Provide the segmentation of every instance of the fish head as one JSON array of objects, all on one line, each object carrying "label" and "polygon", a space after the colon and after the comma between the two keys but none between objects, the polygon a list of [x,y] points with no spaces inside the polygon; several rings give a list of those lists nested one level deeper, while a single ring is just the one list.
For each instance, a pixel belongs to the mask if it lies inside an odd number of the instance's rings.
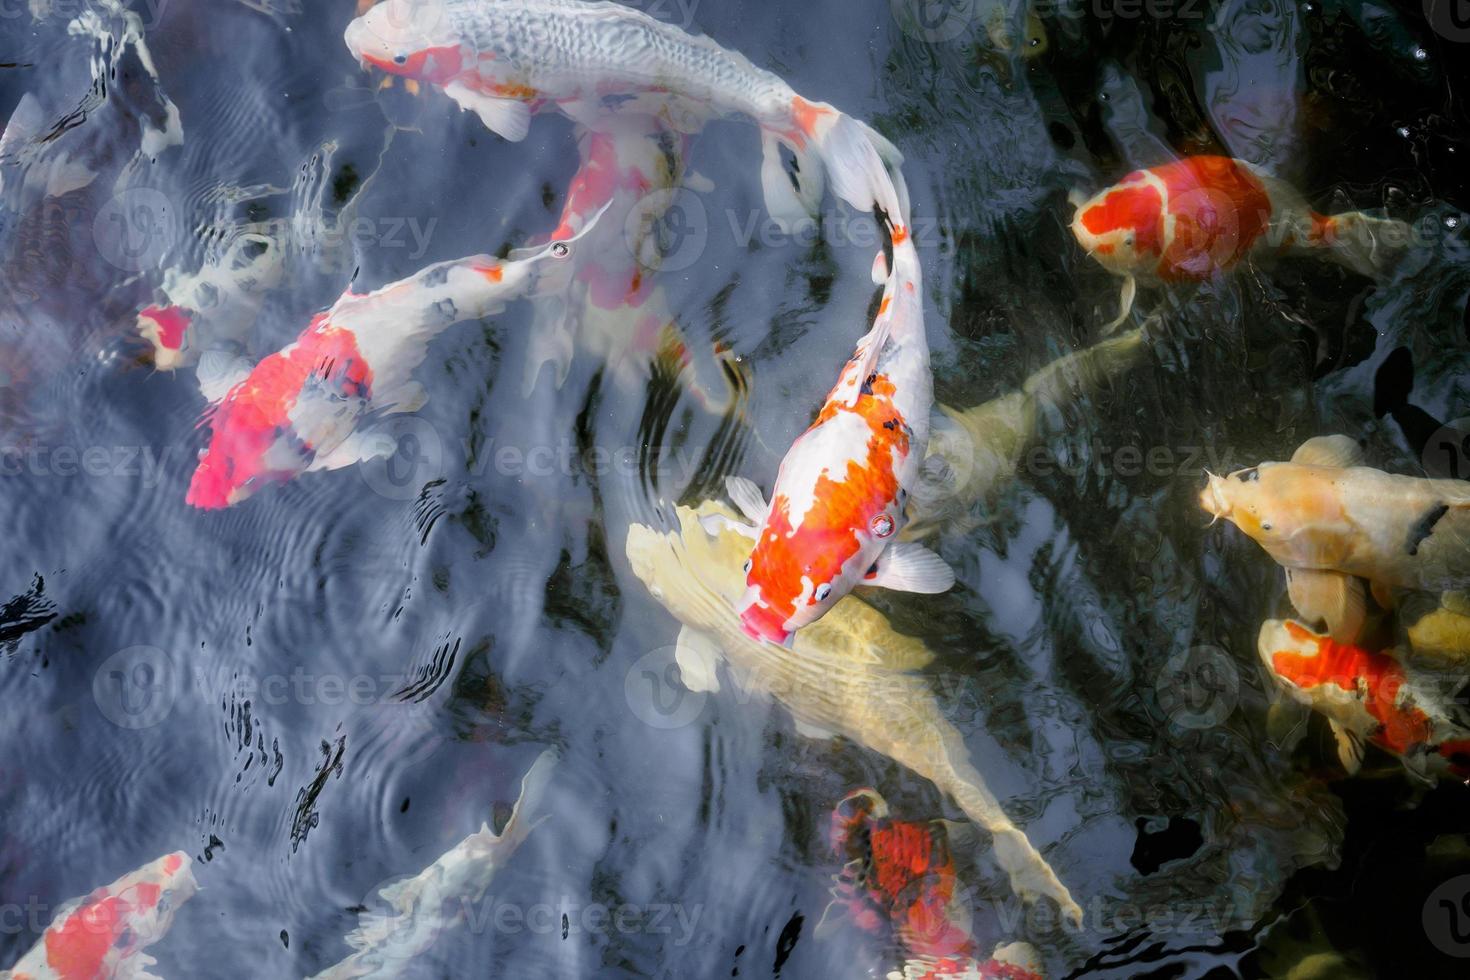
[{"label": "fish head", "polygon": [[834,808],[829,819],[829,838],[834,851],[843,852],[860,827],[873,820],[887,819],[889,812],[886,801],[875,789],[864,787],[847,795]]},{"label": "fish head", "polygon": [[461,38],[453,28],[444,0],[385,0],[350,22],[344,33],[344,40],[350,52],[363,66],[371,66],[391,74],[443,85],[461,74],[468,60]]},{"label": "fish head", "polygon": [[1079,245],[1094,259],[1111,272],[1120,275],[1131,275],[1149,271],[1156,266],[1162,253],[1164,234],[1164,196],[1146,172],[1140,171],[1126,177],[1117,184],[1077,203],[1071,230]]},{"label": "fish head", "polygon": [[1353,525],[1346,519],[1338,476],[1342,471],[1327,467],[1289,463],[1268,462],[1223,476],[1208,473],[1208,481],[1199,498],[1202,508],[1214,517],[1227,519],[1259,544],[1280,564],[1290,567],[1317,568],[1332,567],[1352,552]]}]

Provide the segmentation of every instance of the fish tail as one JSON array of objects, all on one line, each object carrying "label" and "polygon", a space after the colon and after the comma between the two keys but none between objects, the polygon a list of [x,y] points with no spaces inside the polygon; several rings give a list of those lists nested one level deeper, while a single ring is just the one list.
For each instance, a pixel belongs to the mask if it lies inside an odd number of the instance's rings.
[{"label": "fish tail", "polygon": [[540,820],[531,821],[531,817],[539,809],[557,759],[556,753],[549,748],[539,756],[522,779],[521,791],[510,815],[497,838],[512,848],[516,847]]},{"label": "fish tail", "polygon": [[[768,211],[778,223],[792,224],[813,218],[818,212],[825,185],[829,183],[834,194],[859,211],[881,210],[906,225],[908,208],[907,191],[900,169],[902,157],[894,145],[866,124],[824,103],[810,103],[798,96],[792,96],[792,130],[766,129],[764,133],[762,179]],[[792,154],[792,164],[789,169],[782,157],[783,150]]]},{"label": "fish tail", "polygon": [[1334,261],[1364,276],[1379,279],[1389,274],[1403,257],[1410,245],[1410,226],[1401,220],[1374,217],[1361,212],[1348,212],[1328,217],[1312,212],[1306,238],[1307,247],[1325,249]]}]

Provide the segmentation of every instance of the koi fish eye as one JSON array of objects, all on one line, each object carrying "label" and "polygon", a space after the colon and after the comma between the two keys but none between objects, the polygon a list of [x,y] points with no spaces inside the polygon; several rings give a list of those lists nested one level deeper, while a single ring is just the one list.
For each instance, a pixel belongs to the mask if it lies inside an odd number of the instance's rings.
[{"label": "koi fish eye", "polygon": [[400,65],[405,65],[409,59],[406,53],[396,53],[393,58],[394,63]]},{"label": "koi fish eye", "polygon": [[555,242],[551,248],[551,254],[555,257],[560,258],[564,258],[568,256],[570,252],[569,246],[564,242]]},{"label": "koi fish eye", "polygon": [[1273,525],[1268,522],[1262,522],[1260,526],[1262,530],[1268,532],[1273,529]]},{"label": "koi fish eye", "polygon": [[1131,232],[1122,239],[1126,247],[1132,248],[1135,241],[1135,237]]},{"label": "koi fish eye", "polygon": [[1237,479],[1243,482],[1255,482],[1259,481],[1260,476],[1258,468],[1251,468],[1237,473]]},{"label": "koi fish eye", "polygon": [[892,518],[885,514],[878,514],[870,521],[870,527],[874,535],[880,538],[885,538],[891,535],[894,531],[894,522]]},{"label": "koi fish eye", "polygon": [[743,566],[743,571],[747,574],[749,574],[753,566],[753,562],[751,559],[747,559]]},{"label": "koi fish eye", "polygon": [[816,588],[814,595],[814,599],[818,602],[825,601],[830,595],[832,591],[832,587],[830,583],[824,583]]}]

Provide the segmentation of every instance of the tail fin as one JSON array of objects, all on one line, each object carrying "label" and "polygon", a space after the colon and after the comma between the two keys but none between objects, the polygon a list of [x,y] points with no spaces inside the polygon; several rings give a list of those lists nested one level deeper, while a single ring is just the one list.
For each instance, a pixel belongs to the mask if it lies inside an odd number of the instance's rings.
[{"label": "tail fin", "polygon": [[515,847],[541,820],[531,821],[531,815],[539,809],[557,759],[556,753],[549,748],[539,756],[522,779],[520,794],[507,821],[500,832],[499,839]]},{"label": "tail fin", "polygon": [[[763,138],[762,184],[767,207],[773,219],[785,227],[813,218],[818,212],[825,184],[830,182],[833,193],[859,211],[883,210],[906,225],[908,208],[907,189],[900,171],[902,156],[892,144],[866,124],[824,103],[810,103],[796,96],[793,107],[796,131],[766,131]],[[780,155],[783,148],[794,157],[789,171]]]},{"label": "tail fin", "polygon": [[1332,216],[1313,215],[1309,244],[1326,249],[1333,260],[1364,276],[1379,280],[1389,274],[1407,252],[1411,241],[1411,229],[1407,223],[1394,219],[1372,217],[1361,212],[1349,212]]}]

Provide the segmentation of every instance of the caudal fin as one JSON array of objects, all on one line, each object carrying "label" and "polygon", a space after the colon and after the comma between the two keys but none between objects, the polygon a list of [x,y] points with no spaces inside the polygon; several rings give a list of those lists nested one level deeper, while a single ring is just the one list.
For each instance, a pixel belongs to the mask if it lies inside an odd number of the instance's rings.
[{"label": "caudal fin", "polygon": [[[817,215],[825,187],[829,184],[834,194],[861,212],[880,208],[895,220],[907,225],[908,196],[901,172],[902,156],[893,144],[862,122],[824,103],[811,103],[796,96],[793,108],[796,130],[784,132],[766,130],[763,140],[762,182],[767,208],[774,220],[788,228]],[[782,155],[784,150],[792,156],[789,168]]]},{"label": "caudal fin", "polygon": [[1372,217],[1361,212],[1350,212],[1328,217],[1314,216],[1308,244],[1318,248],[1324,248],[1333,260],[1362,275],[1377,279],[1387,276],[1405,255],[1411,243],[1411,229],[1407,223],[1394,219]]}]

